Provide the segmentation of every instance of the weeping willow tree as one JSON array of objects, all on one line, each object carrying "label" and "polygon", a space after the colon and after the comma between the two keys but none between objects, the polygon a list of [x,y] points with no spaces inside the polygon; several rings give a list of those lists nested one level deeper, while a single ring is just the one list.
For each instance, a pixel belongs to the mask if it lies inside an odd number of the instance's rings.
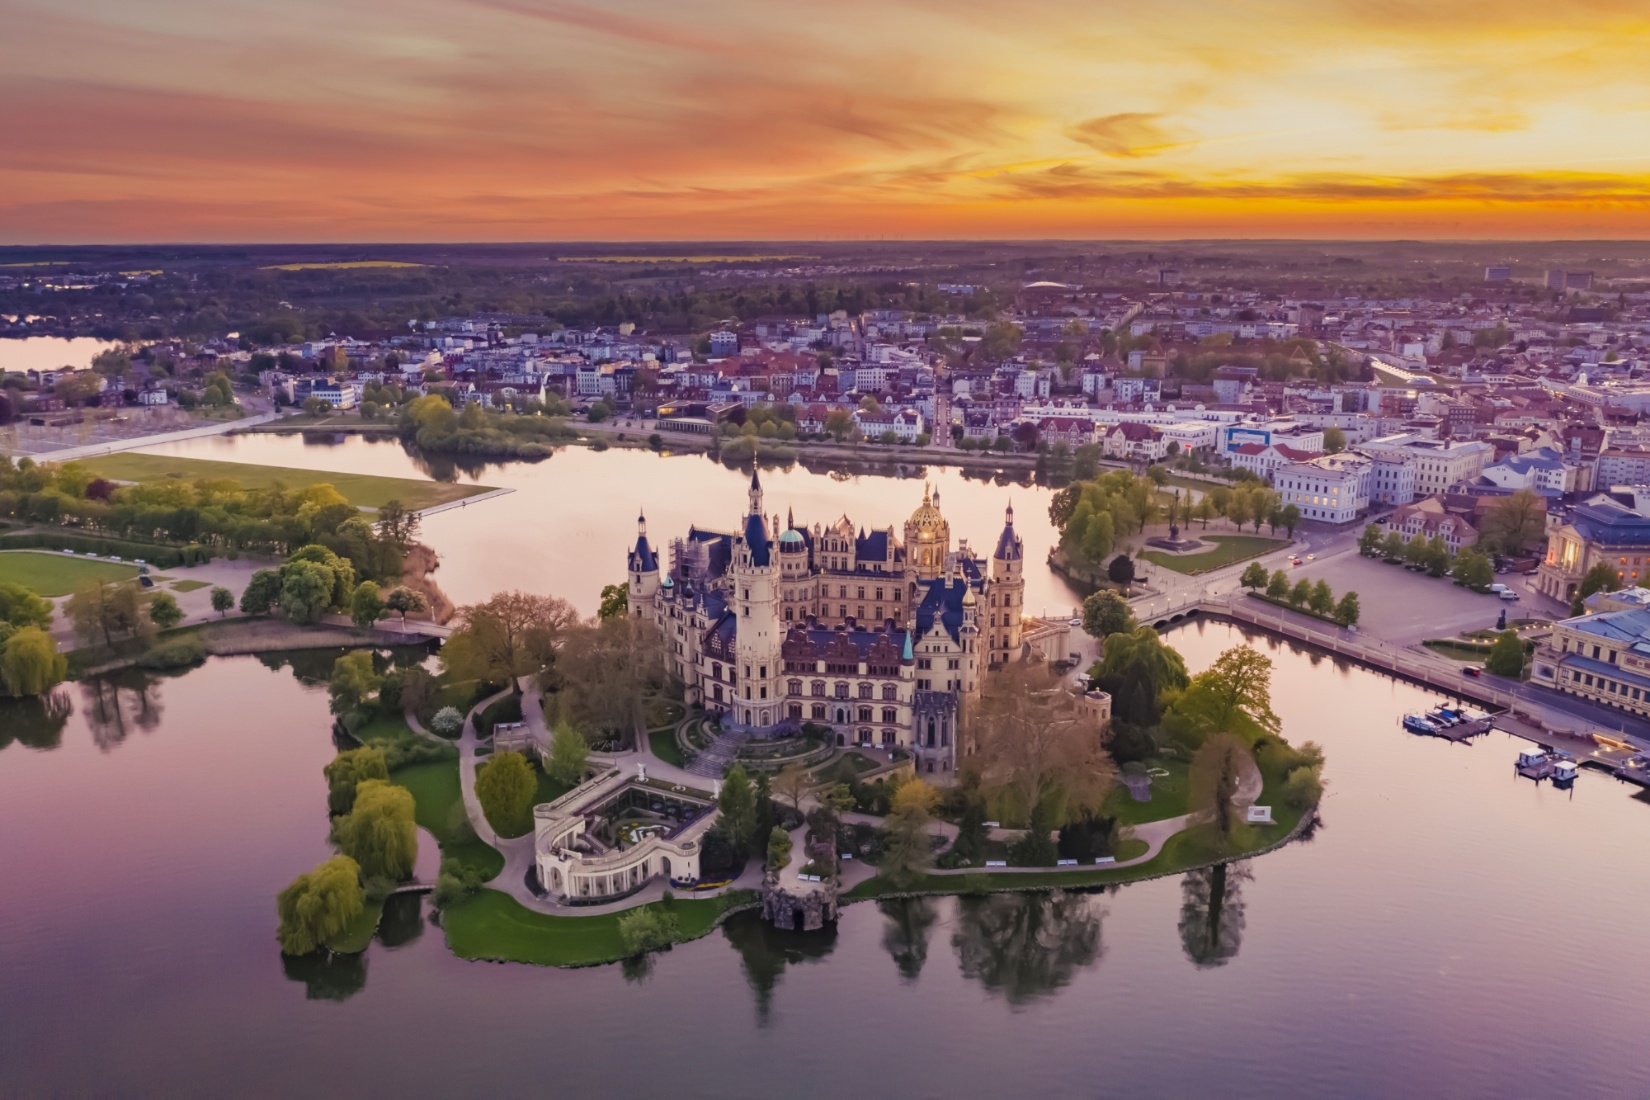
[{"label": "weeping willow tree", "polygon": [[333,828],[333,840],[367,877],[398,881],[410,876],[416,858],[417,846],[413,796],[405,788],[377,779],[367,779],[356,784],[353,808],[349,813],[336,819]]},{"label": "weeping willow tree", "polygon": [[278,895],[277,906],[280,923],[278,937],[283,955],[306,955],[343,932],[364,910],[364,892],[360,884],[360,866],[351,857],[340,855],[327,860],[311,871],[300,875]]}]

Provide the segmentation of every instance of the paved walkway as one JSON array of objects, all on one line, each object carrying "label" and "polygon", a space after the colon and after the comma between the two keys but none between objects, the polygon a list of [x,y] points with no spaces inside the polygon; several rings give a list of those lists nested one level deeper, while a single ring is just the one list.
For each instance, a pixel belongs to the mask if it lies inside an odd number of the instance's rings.
[{"label": "paved walkway", "polygon": [[105,441],[95,444],[34,452],[20,450],[13,453],[13,457],[32,457],[38,461],[59,463],[225,433],[241,428],[248,428],[268,423],[280,418],[275,411],[231,421],[217,422],[190,429]]}]

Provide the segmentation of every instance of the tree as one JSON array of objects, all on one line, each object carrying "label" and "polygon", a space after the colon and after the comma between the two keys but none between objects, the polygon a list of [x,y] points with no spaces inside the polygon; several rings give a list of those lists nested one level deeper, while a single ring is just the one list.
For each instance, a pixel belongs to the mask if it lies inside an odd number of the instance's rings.
[{"label": "tree", "polygon": [[1296,582],[1290,591],[1287,599],[1292,606],[1299,607],[1306,605],[1310,601],[1312,590],[1312,584],[1309,580],[1302,578]]},{"label": "tree", "polygon": [[1335,606],[1332,592],[1326,581],[1320,579],[1313,586],[1308,599],[1308,606],[1314,612],[1320,615],[1329,615]]},{"label": "tree", "polygon": [[521,691],[520,678],[546,670],[555,658],[556,646],[563,634],[578,622],[578,615],[568,602],[558,597],[511,591],[496,594],[487,601],[459,609],[454,620],[456,628],[441,649],[441,659],[451,677],[509,683],[518,695]]},{"label": "tree", "polygon": [[243,592],[239,602],[241,613],[251,615],[267,615],[279,600],[281,591],[281,577],[279,571],[271,569],[263,569],[255,572]]},{"label": "tree", "polygon": [[1435,535],[1428,541],[1424,560],[1429,576],[1436,577],[1442,577],[1449,571],[1450,563],[1450,555],[1448,549],[1441,536]]},{"label": "tree", "polygon": [[1374,524],[1368,524],[1361,533],[1358,542],[1359,555],[1372,557],[1380,554],[1383,538],[1381,528]]},{"label": "tree", "polygon": [[621,940],[628,955],[633,958],[666,948],[675,942],[679,934],[679,921],[677,915],[666,907],[649,905],[635,909],[619,917],[618,926]]},{"label": "tree", "polygon": [[299,561],[285,566],[281,571],[280,607],[293,624],[310,625],[318,622],[331,605],[334,580],[332,573],[325,566],[309,561]]},{"label": "tree", "polygon": [[409,510],[397,498],[385,502],[377,511],[375,527],[379,537],[398,551],[403,553],[415,542],[421,523],[421,518],[417,512]]},{"label": "tree", "polygon": [[11,628],[0,645],[0,686],[9,697],[43,696],[67,677],[67,657],[59,653],[56,640],[39,626],[33,624]]},{"label": "tree", "polygon": [[351,598],[350,609],[351,618],[356,627],[367,628],[373,626],[386,612],[386,602],[381,598],[379,585],[375,582],[368,580],[357,585]]},{"label": "tree", "polygon": [[1136,625],[1132,611],[1125,600],[1115,592],[1108,590],[1099,590],[1083,602],[1083,628],[1091,637],[1104,638],[1114,634],[1131,632]]},{"label": "tree", "polygon": [[823,425],[824,431],[840,443],[851,433],[855,430],[854,422],[850,411],[842,408],[833,408],[827,412]]},{"label": "tree", "polygon": [[1221,864],[1188,872],[1182,881],[1183,900],[1179,925],[1183,948],[1190,960],[1200,969],[1222,966],[1239,952],[1245,921],[1240,883],[1252,879],[1252,872],[1243,864]]},{"label": "tree", "polygon": [[53,606],[51,602],[37,595],[28,588],[8,582],[0,582],[0,640],[5,636],[4,627],[36,626],[44,630],[50,627],[53,616]]},{"label": "tree", "polygon": [[1278,569],[1272,573],[1267,583],[1266,590],[1267,596],[1273,599],[1281,600],[1287,598],[1290,590],[1290,585],[1287,574],[1283,569]]},{"label": "tree", "polygon": [[374,666],[372,651],[356,650],[335,659],[328,686],[331,712],[342,717],[359,711],[370,697],[379,690],[382,681]]},{"label": "tree", "polygon": [[150,620],[162,630],[167,630],[177,625],[183,619],[184,614],[171,593],[161,592],[153,595],[150,599],[148,613]]},{"label": "tree", "polygon": [[[1053,827],[1099,808],[1115,782],[1116,764],[1105,751],[1103,727],[1079,697],[1068,690],[1061,678],[1043,666],[1018,661],[986,673],[977,702],[965,710],[962,731],[967,752],[964,765],[970,782],[1009,815],[1024,820],[1043,807]],[[1155,666],[1150,656],[1139,653],[1135,640],[1156,631],[1144,626],[1131,634],[1114,634],[1105,641],[1108,659],[1114,648],[1135,652],[1140,660],[1131,664]]]},{"label": "tree", "polygon": [[1205,825],[1213,846],[1218,853],[1231,852],[1240,821],[1236,800],[1240,790],[1246,762],[1252,766],[1248,753],[1239,740],[1229,733],[1215,732],[1194,754],[1189,771],[1190,802],[1201,825]]},{"label": "tree", "polygon": [[1487,588],[1494,580],[1493,566],[1487,556],[1474,547],[1464,547],[1456,557],[1453,569],[1453,576],[1456,583],[1465,587],[1481,591]]},{"label": "tree", "polygon": [[101,633],[105,644],[111,643],[116,634],[137,634],[148,626],[140,611],[140,603],[136,585],[89,582],[76,588],[65,605],[78,635],[91,642]]},{"label": "tree", "polygon": [[1521,554],[1529,544],[1538,539],[1545,531],[1546,506],[1539,496],[1531,490],[1524,489],[1498,501],[1490,508],[1484,520],[1483,533],[1485,540],[1505,553],[1514,556]]},{"label": "tree", "polygon": [[211,589],[210,597],[212,609],[219,613],[222,618],[227,612],[235,607],[235,598],[233,593],[230,589],[220,586],[216,586]]},{"label": "tree", "polygon": [[792,852],[793,844],[790,836],[782,826],[775,825],[769,834],[767,845],[767,865],[770,870],[780,870],[788,865]]},{"label": "tree", "polygon": [[354,804],[350,812],[334,820],[333,839],[342,851],[357,863],[365,877],[400,881],[411,874],[417,856],[417,841],[413,795],[405,788],[379,779],[365,779],[356,784]]},{"label": "tree", "polygon": [[384,750],[376,745],[369,745],[342,752],[324,767],[323,772],[328,784],[329,812],[334,815],[348,813],[353,808],[358,785],[365,780],[387,781],[389,777]]},{"label": "tree", "polygon": [[601,589],[598,617],[605,620],[626,615],[628,611],[628,588],[626,584],[609,584]]},{"label": "tree", "polygon": [[1111,635],[1105,641],[1102,659],[1090,673],[1100,687],[1111,694],[1115,718],[1139,726],[1154,726],[1160,718],[1162,695],[1169,690],[1184,688],[1189,681],[1183,660],[1177,652],[1165,643],[1155,629],[1143,624],[1130,633]]},{"label": "tree", "polygon": [[560,686],[557,692],[558,707],[586,730],[602,731],[638,741],[646,732],[659,700],[678,696],[664,661],[664,637],[657,626],[641,618],[624,616],[605,620],[597,619],[567,629],[556,657],[554,681]]},{"label": "tree", "polygon": [[465,723],[465,718],[462,712],[453,707],[448,706],[440,709],[432,717],[429,728],[439,736],[451,738],[459,734]]},{"label": "tree", "polygon": [[1269,575],[1264,565],[1257,561],[1253,561],[1245,568],[1240,578],[1240,585],[1253,591],[1267,586],[1269,579]]},{"label": "tree", "polygon": [[1615,566],[1602,560],[1590,568],[1581,581],[1576,597],[1577,603],[1598,592],[1614,590],[1622,585],[1622,575]]},{"label": "tree", "polygon": [[1345,433],[1338,427],[1330,426],[1323,431],[1323,446],[1326,454],[1335,454],[1344,451],[1347,444]]},{"label": "tree", "polygon": [[1218,732],[1240,732],[1254,740],[1264,735],[1276,736],[1281,728],[1281,720],[1272,709],[1270,699],[1271,659],[1250,646],[1240,645],[1225,650],[1208,669],[1191,678],[1189,686],[1176,700],[1170,717],[1164,720],[1188,741],[1200,741],[1208,734]]},{"label": "tree", "polygon": [[1389,530],[1382,542],[1381,550],[1383,558],[1392,562],[1403,561],[1406,545],[1401,533],[1395,530]]},{"label": "tree", "polygon": [[1135,580],[1135,566],[1133,560],[1125,554],[1119,554],[1110,563],[1107,570],[1108,578],[1115,584],[1127,587]]},{"label": "tree", "polygon": [[800,802],[813,787],[813,783],[807,772],[800,765],[792,764],[782,768],[772,782],[772,791],[792,804],[793,809],[800,811]]},{"label": "tree", "polygon": [[1429,557],[1427,538],[1422,534],[1417,532],[1404,547],[1403,555],[1408,564],[1424,566],[1427,562]]},{"label": "tree", "polygon": [[564,719],[557,723],[554,735],[551,758],[545,771],[557,783],[570,787],[578,784],[583,778],[588,765],[589,748],[584,736]]},{"label": "tree", "polygon": [[1334,610],[1334,617],[1337,622],[1344,627],[1352,627],[1358,623],[1360,616],[1359,598],[1356,592],[1349,591],[1343,595]]},{"label": "tree", "polygon": [[416,613],[425,609],[426,602],[422,594],[414,590],[403,587],[399,587],[391,591],[384,604],[387,610],[400,616],[402,630],[404,631],[406,616],[410,613]]},{"label": "tree", "polygon": [[360,866],[347,856],[336,856],[318,865],[314,870],[300,875],[279,894],[277,904],[279,920],[278,939],[284,955],[307,955],[343,932],[362,913],[365,903],[364,893],[360,884]]},{"label": "tree", "polygon": [[1514,630],[1507,630],[1498,635],[1485,662],[1485,670],[1492,674],[1512,679],[1521,679],[1523,670],[1525,656],[1523,644]]},{"label": "tree", "polygon": [[[892,809],[884,821],[884,847],[879,873],[897,886],[906,884],[928,869],[932,862],[933,854],[928,828],[931,819],[922,799],[910,797]],[[903,786],[927,786],[920,780],[914,780]]]},{"label": "tree", "polygon": [[[1289,537],[1292,537],[1301,520],[1301,511],[1295,504],[1287,504],[1280,510],[1280,523],[1284,526]],[[1360,540],[1360,550],[1362,545]]]},{"label": "tree", "polygon": [[755,796],[748,775],[743,767],[736,763],[729,770],[724,778],[718,801],[722,825],[737,858],[744,858],[753,850],[756,840],[755,833],[757,818]]},{"label": "tree", "polygon": [[520,752],[506,751],[493,754],[476,772],[475,791],[486,818],[500,836],[511,837],[524,835],[532,828],[532,813],[537,793],[537,780],[525,757]]}]

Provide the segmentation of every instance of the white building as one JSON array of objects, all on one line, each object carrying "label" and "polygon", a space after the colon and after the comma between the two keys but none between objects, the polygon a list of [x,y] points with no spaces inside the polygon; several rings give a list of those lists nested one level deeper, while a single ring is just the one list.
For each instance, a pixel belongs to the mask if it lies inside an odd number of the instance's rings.
[{"label": "white building", "polygon": [[1370,454],[1372,469],[1370,485],[1370,501],[1385,505],[1407,505],[1415,499],[1415,470],[1413,457],[1403,452],[1380,451]]},{"label": "white building", "polygon": [[1295,505],[1304,519],[1335,524],[1353,523],[1368,505],[1373,462],[1364,456],[1348,453],[1340,453],[1282,467],[1274,474],[1274,487],[1280,493],[1282,506]]},{"label": "white building", "polygon": [[1359,449],[1371,455],[1383,452],[1397,452],[1409,455],[1414,464],[1414,496],[1441,495],[1460,483],[1477,479],[1494,454],[1493,446],[1481,441],[1438,440],[1408,434],[1372,440]]}]

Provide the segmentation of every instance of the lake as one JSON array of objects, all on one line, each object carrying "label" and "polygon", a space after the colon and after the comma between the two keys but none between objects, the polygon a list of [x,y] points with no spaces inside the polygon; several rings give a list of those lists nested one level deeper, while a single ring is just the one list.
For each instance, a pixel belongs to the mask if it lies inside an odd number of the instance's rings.
[{"label": "lake", "polygon": [[[465,473],[446,460],[410,455],[397,440],[352,436],[250,435],[208,437],[145,449],[150,453],[382,476],[457,479],[513,490],[511,494],[427,517],[421,537],[441,553],[438,581],[456,604],[479,601],[502,589],[515,588],[564,596],[587,614],[595,614],[602,585],[625,581],[626,553],[635,541],[637,515],[645,512],[653,545],[661,550],[695,523],[712,529],[737,530],[748,507],[749,470],[732,469],[701,455],[660,455],[646,450],[569,447],[538,463],[485,464]],[[1069,614],[1082,597],[1042,564],[1058,536],[1047,514],[1052,488],[1032,484],[1031,474],[985,475],[942,466],[914,466],[900,476],[863,473],[815,473],[799,466],[761,471],[766,511],[809,525],[834,523],[844,514],[866,530],[893,526],[901,539],[905,521],[921,502],[925,480],[938,490],[954,541],[963,539],[988,559],[1003,527],[1005,507],[1012,503],[1026,558],[1026,607],[1033,613]]]},{"label": "lake", "polygon": [[[1635,941],[1650,895],[1642,860],[1649,803],[1632,788],[1588,771],[1570,794],[1513,777],[1518,742],[1497,732],[1469,747],[1404,735],[1396,716],[1437,699],[1422,689],[1257,636],[1276,663],[1273,699],[1289,739],[1321,741],[1328,756],[1322,823],[1308,838],[1228,870],[1216,920],[1208,872],[1098,892],[854,904],[827,934],[773,933],[749,916],[636,967],[565,971],[457,960],[418,900],[397,909],[363,957],[328,967],[284,964],[274,939],[276,891],[327,854],[323,765],[334,754],[325,692],[276,659],[218,658],[181,677],[67,685],[56,717],[0,710],[0,1095],[258,1096],[399,1094],[772,1096],[1433,1095],[1643,1094],[1650,960]],[[657,530],[709,514],[730,522],[743,498],[737,477],[704,461],[615,452],[486,471],[480,480],[521,489],[447,525],[448,512],[426,524],[457,599],[513,584],[576,595],[613,573],[567,554],[610,547],[616,565],[639,503]],[[770,478],[769,506],[830,515],[846,510],[896,522],[918,482],[796,473]],[[939,473],[952,528],[983,544],[1008,489],[988,487]],[[1230,625],[1198,622],[1168,635],[1195,672],[1248,636]],[[285,440],[280,461],[383,462],[401,462],[394,447],[303,448]],[[1012,488],[1027,514],[1042,508],[1041,490]],[[466,530],[504,549],[461,545]]]},{"label": "lake", "polygon": [[114,342],[88,337],[33,336],[21,338],[0,338],[0,373],[55,369],[66,367],[87,368],[98,353],[110,347],[115,346]]}]

